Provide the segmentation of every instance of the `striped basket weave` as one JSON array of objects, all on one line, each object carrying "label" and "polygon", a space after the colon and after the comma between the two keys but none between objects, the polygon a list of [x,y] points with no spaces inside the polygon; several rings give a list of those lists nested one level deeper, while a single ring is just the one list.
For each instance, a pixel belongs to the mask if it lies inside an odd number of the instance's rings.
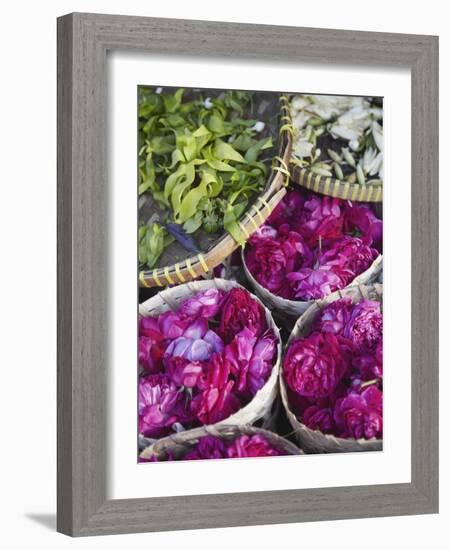
[{"label": "striped basket weave", "polygon": [[346,200],[350,200],[360,202],[382,202],[383,196],[383,187],[381,184],[375,185],[361,185],[357,183],[352,184],[332,177],[315,174],[310,170],[306,168],[302,168],[294,163],[290,165],[292,180],[300,186],[318,193]]},{"label": "striped basket weave", "polygon": [[[280,371],[280,388],[281,398],[288,418],[300,447],[309,453],[331,453],[365,451],[382,451],[382,440],[376,439],[346,439],[323,433],[318,430],[313,430],[305,426],[291,409],[289,403],[287,389],[281,368]],[[286,348],[293,340],[310,335],[317,314],[329,304],[343,297],[350,297],[354,304],[365,298],[382,302],[382,285],[375,284],[370,286],[363,285],[336,292],[324,299],[313,303],[297,321],[287,343]]]}]

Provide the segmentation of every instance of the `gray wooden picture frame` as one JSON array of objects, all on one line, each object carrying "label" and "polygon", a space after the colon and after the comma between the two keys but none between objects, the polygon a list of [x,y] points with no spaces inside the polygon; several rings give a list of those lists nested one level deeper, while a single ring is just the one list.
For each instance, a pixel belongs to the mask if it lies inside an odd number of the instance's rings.
[{"label": "gray wooden picture frame", "polygon": [[[75,13],[58,18],[58,481],[57,530],[75,536],[267,524],[429,513],[438,512],[438,37],[427,36],[151,18]],[[106,500],[106,391],[108,364],[108,306],[107,302],[108,196],[106,141],[106,53],[111,50],[131,50],[153,54],[215,56],[237,59],[242,57],[277,61],[346,64],[410,68],[412,77],[412,448],[412,478],[411,483],[119,500]]]}]

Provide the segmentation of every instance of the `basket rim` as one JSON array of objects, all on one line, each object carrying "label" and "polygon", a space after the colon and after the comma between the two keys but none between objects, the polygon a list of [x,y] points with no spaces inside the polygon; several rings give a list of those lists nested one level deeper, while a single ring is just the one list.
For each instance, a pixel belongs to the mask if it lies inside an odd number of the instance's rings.
[{"label": "basket rim", "polygon": [[[291,452],[287,456],[299,456],[305,454],[303,450],[297,445],[286,438],[274,432],[256,426],[231,424],[224,425],[207,425],[195,428],[167,436],[152,443],[145,448],[139,453],[139,457],[146,459],[160,452],[164,452],[172,445],[186,446],[186,452],[191,448],[190,441],[194,444],[201,438],[208,435],[212,435],[222,438],[226,438],[226,433],[230,434],[230,439],[233,440],[240,435],[253,435],[260,434],[265,436],[270,440],[278,441]],[[158,447],[162,447],[161,451],[158,451]]]},{"label": "basket rim", "polygon": [[379,184],[361,185],[357,183],[351,183],[343,181],[331,176],[324,176],[314,173],[308,168],[299,166],[293,161],[291,155],[290,166],[292,181],[298,185],[312,191],[325,195],[345,200],[351,200],[355,202],[360,202],[383,203],[383,184]]},{"label": "basket rim", "polygon": [[[292,150],[292,138],[293,132],[287,96],[279,93],[278,100],[281,104],[280,109],[281,119],[289,122],[280,125],[280,145],[265,186],[255,198],[254,202],[241,217],[238,223],[246,239],[264,223],[267,218],[286,193],[286,187],[291,176],[289,166]],[[157,267],[153,269],[138,269],[138,279],[140,287],[149,288],[157,286],[162,287],[166,285],[183,283],[208,274],[227,257],[240,245],[231,235],[224,231],[222,235],[211,249],[186,258],[179,262],[164,266]],[[223,253],[217,254],[222,247]]]},{"label": "basket rim", "polygon": [[[368,439],[362,438],[357,439],[353,438],[343,438],[321,432],[319,429],[314,430],[306,426],[289,407],[289,402],[287,390],[287,385],[285,382],[283,372],[283,361],[282,361],[279,378],[280,392],[281,398],[290,422],[292,425],[291,415],[300,427],[292,426],[296,434],[300,430],[315,436],[320,436],[324,441],[348,447],[352,444],[356,444],[362,447],[371,446],[379,442],[382,450],[383,439],[373,438]],[[360,299],[365,298],[364,292],[367,296],[373,289],[377,294],[377,298],[382,302],[383,285],[379,283],[375,283],[370,285],[359,285],[334,292],[336,296],[330,295],[321,300],[316,300],[297,320],[284,347],[283,359],[286,352],[291,342],[297,337],[298,328],[305,316],[312,315],[313,308],[317,309],[314,314],[314,316],[326,305],[349,295],[352,296],[358,291],[360,292]]]}]

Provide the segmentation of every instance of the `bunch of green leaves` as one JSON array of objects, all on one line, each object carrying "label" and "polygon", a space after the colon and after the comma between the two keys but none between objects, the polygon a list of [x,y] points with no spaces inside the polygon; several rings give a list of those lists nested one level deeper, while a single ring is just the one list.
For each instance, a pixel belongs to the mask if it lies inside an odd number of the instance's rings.
[{"label": "bunch of green leaves", "polygon": [[164,227],[157,223],[153,223],[146,225],[142,225],[139,229],[139,261],[140,265],[146,265],[150,268],[155,267],[160,256],[164,250],[173,240],[173,238]]},{"label": "bunch of green leaves", "polygon": [[250,93],[229,91],[214,98],[200,98],[189,101],[183,101],[184,90],[180,88],[174,93],[157,93],[151,88],[141,87],[139,91],[139,194],[149,192],[160,208],[166,211],[166,220],[180,225],[186,233],[192,233],[201,228],[209,234],[225,229],[239,242],[243,243],[243,237],[237,221],[247,207],[251,197],[263,188],[268,172],[267,163],[262,160],[263,151],[273,146],[271,137],[258,138],[255,126],[256,120],[245,118],[245,111],[252,101]]}]

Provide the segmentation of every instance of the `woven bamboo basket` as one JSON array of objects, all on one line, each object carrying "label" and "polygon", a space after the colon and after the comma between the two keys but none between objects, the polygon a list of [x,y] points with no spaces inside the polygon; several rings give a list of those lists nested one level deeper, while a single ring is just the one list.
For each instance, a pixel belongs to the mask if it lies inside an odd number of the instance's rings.
[{"label": "woven bamboo basket", "polygon": [[[305,312],[308,308],[314,304],[314,300],[306,301],[291,300],[280,297],[272,293],[257,282],[246,266],[245,257],[245,250],[243,247],[242,252],[242,262],[246,276],[259,298],[264,302],[266,306],[277,311],[280,316],[285,319],[294,317],[297,318]],[[360,285],[369,284],[376,281],[382,270],[382,255],[380,254],[366,271],[357,276],[344,290]],[[338,291],[329,296],[338,295]]]},{"label": "woven bamboo basket", "polygon": [[[295,436],[302,449],[310,453],[327,453],[373,451],[382,451],[382,440],[376,439],[346,439],[323,433],[318,430],[312,430],[301,423],[289,406],[287,388],[280,368],[280,389],[281,397],[289,421],[294,431]],[[317,314],[329,304],[343,297],[350,297],[354,304],[365,298],[382,302],[382,285],[376,284],[368,286],[362,285],[336,292],[324,299],[314,302],[302,316],[297,321],[287,343],[286,348],[295,339],[309,335]]]},{"label": "woven bamboo basket", "polygon": [[144,449],[140,454],[140,458],[148,460],[154,455],[159,460],[166,460],[169,454],[177,459],[181,459],[191,448],[195,446],[200,438],[207,435],[212,435],[231,442],[241,435],[253,436],[258,434],[265,437],[270,445],[288,455],[300,455],[304,454],[298,447],[289,441],[273,432],[252,426],[220,425],[218,426],[206,426],[177,433],[161,439],[153,443]]},{"label": "woven bamboo basket", "polygon": [[[206,239],[201,248],[201,252],[193,256],[184,257],[191,254],[175,244],[162,254],[161,261],[162,265],[152,270],[139,270],[139,283],[141,287],[163,287],[170,285],[178,284],[201,277],[208,278],[211,274],[214,268],[241,245],[228,233],[221,234],[213,241]],[[277,115],[280,122],[277,129],[278,133],[278,155],[274,156],[270,175],[264,188],[238,222],[242,235],[245,240],[262,225],[275,207],[285,194],[290,175],[288,166],[292,150],[292,137],[293,131],[286,96],[277,96],[276,102],[272,106],[273,114]],[[148,219],[155,214],[153,201],[148,198],[140,207],[140,216]],[[262,102],[268,103],[262,93]]]},{"label": "woven bamboo basket", "polygon": [[352,184],[332,177],[315,174],[309,169],[301,167],[294,163],[291,163],[290,168],[292,180],[300,186],[318,193],[346,200],[350,200],[360,202],[372,202],[377,203],[383,201],[383,188],[382,184],[361,185],[357,183]]},{"label": "woven bamboo basket", "polygon": [[[263,427],[270,424],[273,411],[273,405],[278,393],[278,380],[281,361],[282,346],[279,331],[272,318],[270,311],[261,303],[257,297],[252,296],[263,306],[268,326],[272,329],[278,340],[277,357],[269,377],[264,386],[255,394],[250,402],[234,414],[218,423],[216,425],[251,425],[261,420]],[[215,288],[226,291],[236,287],[244,288],[236,282],[217,278],[209,280],[190,282],[163,290],[139,306],[139,312],[141,316],[156,316],[168,310],[177,310],[184,301],[191,296],[211,288]]]}]

